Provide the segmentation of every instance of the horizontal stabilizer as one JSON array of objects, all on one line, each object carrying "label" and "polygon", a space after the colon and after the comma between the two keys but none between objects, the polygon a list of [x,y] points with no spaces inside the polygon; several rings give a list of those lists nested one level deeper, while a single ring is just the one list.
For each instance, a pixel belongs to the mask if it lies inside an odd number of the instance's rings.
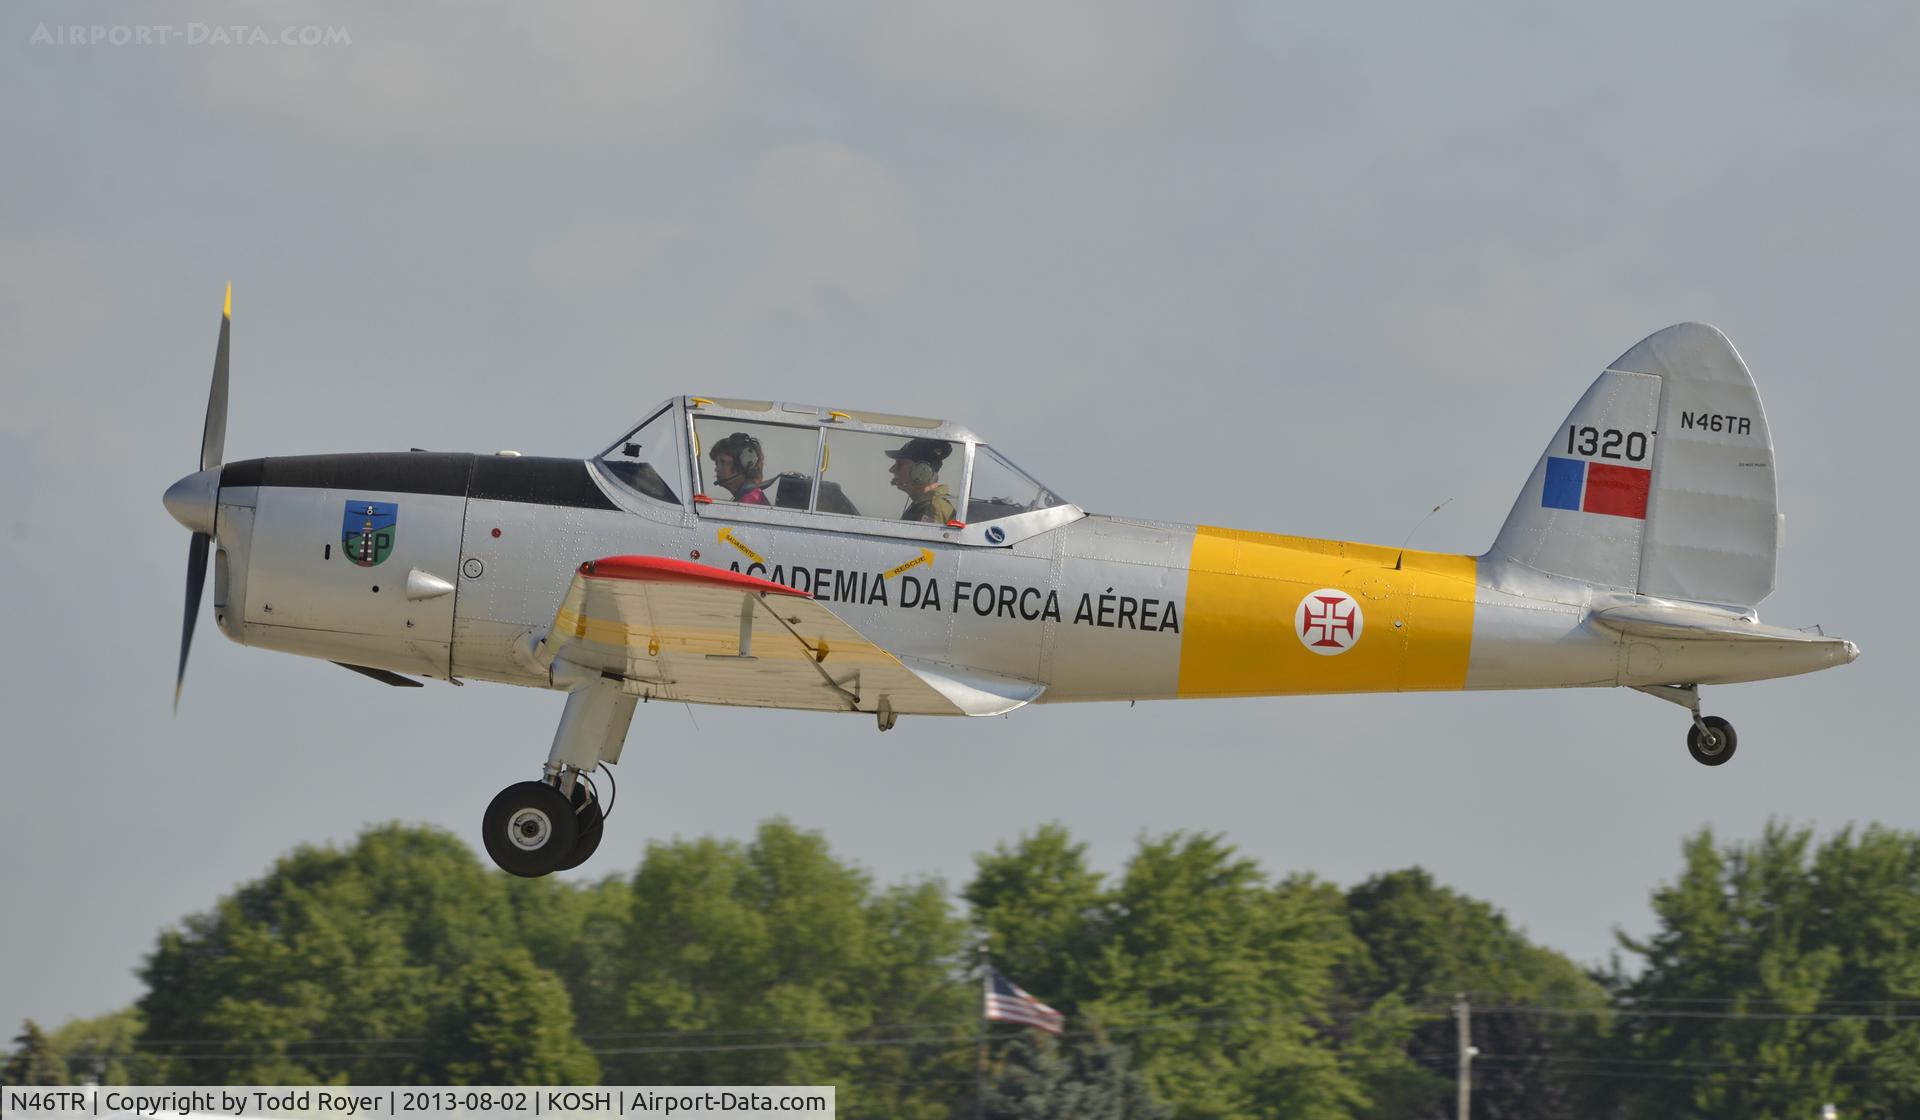
[{"label": "horizontal stabilizer", "polygon": [[1717,683],[1789,676],[1850,663],[1860,655],[1855,643],[1820,633],[1762,625],[1748,616],[1689,603],[1642,602],[1598,609],[1589,617],[1595,625],[1623,636],[1622,684],[1638,687]]},{"label": "horizontal stabilizer", "polygon": [[1594,622],[1627,636],[1667,640],[1707,640],[1749,642],[1815,643],[1840,641],[1815,632],[1786,629],[1759,624],[1747,616],[1681,604],[1661,605],[1638,604],[1599,610],[1592,615]]}]

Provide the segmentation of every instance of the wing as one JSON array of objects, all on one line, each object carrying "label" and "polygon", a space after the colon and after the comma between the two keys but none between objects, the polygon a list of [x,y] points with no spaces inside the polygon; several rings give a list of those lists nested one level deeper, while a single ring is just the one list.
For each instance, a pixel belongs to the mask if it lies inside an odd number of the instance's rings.
[{"label": "wing", "polygon": [[918,661],[912,669],[805,593],[770,581],[665,557],[617,556],[586,562],[577,570],[548,633],[534,654],[547,667],[557,660],[622,679],[624,689],[652,698],[760,707],[927,715],[1000,714],[1037,698],[1043,685]]}]

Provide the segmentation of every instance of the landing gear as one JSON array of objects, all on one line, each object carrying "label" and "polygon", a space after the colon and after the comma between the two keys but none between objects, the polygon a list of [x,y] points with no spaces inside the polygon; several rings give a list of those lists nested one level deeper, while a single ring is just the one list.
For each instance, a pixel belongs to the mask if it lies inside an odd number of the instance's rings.
[{"label": "landing gear", "polygon": [[[570,684],[567,701],[541,780],[524,782],[508,787],[495,798],[482,819],[485,849],[500,868],[518,877],[538,877],[580,866],[598,849],[612,804],[612,774],[608,765],[617,761],[638,699],[601,674],[555,661],[555,680]],[[604,772],[610,795],[603,801],[592,775]]]},{"label": "landing gear", "polygon": [[1722,717],[1701,715],[1698,685],[1676,685],[1635,686],[1636,690],[1689,709],[1694,725],[1688,730],[1687,747],[1695,761],[1708,766],[1721,766],[1735,754],[1737,736],[1731,723]]},{"label": "landing gear", "polygon": [[483,841],[489,855],[500,868],[518,877],[539,877],[572,865],[564,862],[572,856],[579,833],[572,804],[556,787],[540,781],[526,781],[508,787],[493,799],[483,817]]},{"label": "landing gear", "polygon": [[1737,743],[1737,737],[1731,724],[1726,720],[1717,716],[1700,717],[1696,726],[1689,729],[1687,739],[1688,749],[1695,761],[1708,766],[1722,765],[1734,755]]}]

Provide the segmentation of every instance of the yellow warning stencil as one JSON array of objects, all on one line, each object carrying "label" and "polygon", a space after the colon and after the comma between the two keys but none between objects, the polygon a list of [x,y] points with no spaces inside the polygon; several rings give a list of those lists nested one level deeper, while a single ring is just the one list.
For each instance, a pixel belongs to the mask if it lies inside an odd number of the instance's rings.
[{"label": "yellow warning stencil", "polygon": [[718,532],[717,541],[730,545],[754,562],[765,565],[764,558],[739,539],[733,536],[732,528],[721,528]]},{"label": "yellow warning stencil", "polygon": [[934,561],[934,554],[931,550],[921,549],[916,557],[884,572],[883,579],[891,579],[917,566],[925,565],[930,567]]}]

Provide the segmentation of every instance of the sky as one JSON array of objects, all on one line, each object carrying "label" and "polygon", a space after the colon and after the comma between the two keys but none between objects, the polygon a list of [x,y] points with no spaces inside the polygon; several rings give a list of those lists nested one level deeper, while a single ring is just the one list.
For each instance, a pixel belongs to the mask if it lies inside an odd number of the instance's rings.
[{"label": "sky", "polygon": [[164,487],[195,468],[223,284],[235,284],[228,457],[425,448],[590,456],[672,394],[784,399],[960,420],[1069,499],[1092,511],[1397,544],[1435,504],[1416,547],[1483,552],[1561,418],[1605,364],[1653,330],[1691,318],[1725,329],[1754,372],[1776,441],[1786,538],[1766,623],[1821,626],[1862,646],[1856,665],[1804,678],[1707,690],[1706,707],[1739,728],[1739,757],[1715,770],[1687,758],[1683,711],[1627,690],[1040,706],[991,720],[906,719],[882,737],[868,719],[653,704],[633,722],[607,838],[576,880],[632,871],[650,841],[750,834],[775,814],[816,830],[883,884],[933,875],[963,885],[977,854],[1058,820],[1115,874],[1143,835],[1217,831],[1275,876],[1306,871],[1344,885],[1412,864],[1500,908],[1534,940],[1590,965],[1655,923],[1647,901],[1697,829],[1747,841],[1768,824],[1920,826],[1920,767],[1903,701],[1914,661],[1898,595],[1916,542],[1911,466],[1920,329],[1920,147],[1913,144],[1920,10],[1905,4],[1484,5],[813,4],[94,3],[16,0],[0,12],[0,572],[12,640],[0,647],[9,857],[0,862],[0,1029],[116,1010],[140,994],[136,971],[158,935],[304,844],[342,842],[393,819],[445,827],[474,845],[487,800],[544,761],[562,698],[494,685],[391,690],[322,663],[233,645],[202,617],[179,714],[170,714],[188,536],[161,508]]}]

